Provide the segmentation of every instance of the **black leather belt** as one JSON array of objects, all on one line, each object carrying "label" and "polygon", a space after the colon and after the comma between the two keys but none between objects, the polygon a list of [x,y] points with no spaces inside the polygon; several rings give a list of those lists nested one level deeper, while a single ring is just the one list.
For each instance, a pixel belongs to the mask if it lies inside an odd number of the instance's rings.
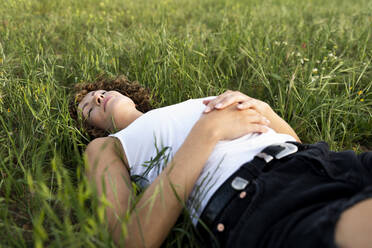
[{"label": "black leather belt", "polygon": [[[198,224],[197,228],[203,237],[207,236],[213,239],[213,234],[217,234],[224,231],[224,227],[222,223],[216,223],[217,219],[234,198],[245,196],[246,190],[251,183],[252,178],[256,178],[262,170],[263,171],[268,170],[273,160],[278,160],[289,155],[297,152],[299,143],[292,142],[288,142],[286,143],[276,144],[267,147],[255,156],[253,160],[244,164],[219,187],[208,202],[200,217],[201,221]],[[208,246],[217,247],[219,246],[217,240],[209,240]],[[248,172],[248,167],[250,168]]]}]

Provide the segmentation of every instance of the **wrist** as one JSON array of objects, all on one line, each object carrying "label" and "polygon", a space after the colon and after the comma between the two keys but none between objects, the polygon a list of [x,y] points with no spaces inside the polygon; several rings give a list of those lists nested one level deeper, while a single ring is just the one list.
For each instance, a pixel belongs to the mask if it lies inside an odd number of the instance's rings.
[{"label": "wrist", "polygon": [[215,128],[215,125],[213,125],[213,122],[207,120],[207,118],[202,118],[206,116],[204,116],[198,120],[191,131],[195,132],[198,137],[203,138],[205,141],[214,145],[215,144],[220,140],[222,139],[221,134],[219,130]]},{"label": "wrist", "polygon": [[276,114],[272,108],[271,109],[270,105],[264,102],[262,104],[261,111],[260,111],[262,115],[269,119],[270,118]]},{"label": "wrist", "polygon": [[272,123],[278,115],[276,113],[268,104],[265,104],[264,108],[263,106],[263,111],[260,113],[265,117]]}]

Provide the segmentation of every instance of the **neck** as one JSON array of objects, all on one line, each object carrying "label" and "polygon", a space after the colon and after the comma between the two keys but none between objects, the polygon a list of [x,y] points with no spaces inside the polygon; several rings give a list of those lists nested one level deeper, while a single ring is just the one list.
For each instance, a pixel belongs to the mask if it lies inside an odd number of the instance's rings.
[{"label": "neck", "polygon": [[121,130],[127,127],[128,126],[139,117],[144,114],[133,107],[133,110],[125,113],[125,116],[121,116],[117,117],[115,121],[116,125],[116,130]]}]

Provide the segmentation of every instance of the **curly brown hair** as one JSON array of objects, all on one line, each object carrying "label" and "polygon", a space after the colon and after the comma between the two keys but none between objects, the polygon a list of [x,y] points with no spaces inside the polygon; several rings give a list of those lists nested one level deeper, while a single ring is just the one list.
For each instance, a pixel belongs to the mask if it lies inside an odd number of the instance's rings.
[{"label": "curly brown hair", "polygon": [[70,116],[76,121],[78,128],[82,128],[86,130],[90,137],[96,138],[99,137],[107,136],[108,132],[104,130],[94,127],[90,125],[86,122],[82,120],[81,116],[78,112],[78,105],[85,96],[89,92],[97,90],[105,90],[109,91],[113,90],[117,91],[126,96],[132,99],[135,104],[137,109],[142,112],[146,112],[152,109],[150,91],[146,88],[142,86],[136,81],[132,82],[128,80],[125,76],[122,75],[115,78],[98,78],[95,82],[91,83],[82,83],[75,85],[74,89],[74,93],[70,100],[69,109]]}]

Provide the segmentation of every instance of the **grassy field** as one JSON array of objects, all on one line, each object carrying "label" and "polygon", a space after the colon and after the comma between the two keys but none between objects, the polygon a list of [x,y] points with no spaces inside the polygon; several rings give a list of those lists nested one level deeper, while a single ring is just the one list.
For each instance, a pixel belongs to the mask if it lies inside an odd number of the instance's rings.
[{"label": "grassy field", "polygon": [[[89,139],[85,133],[76,129],[68,113],[69,95],[74,84],[93,80],[99,76],[110,77],[123,74],[151,89],[157,100],[154,105],[158,107],[193,98],[219,94],[227,89],[238,90],[267,102],[285,119],[290,123],[304,142],[327,141],[334,150],[351,149],[360,152],[372,148],[372,2],[368,0],[311,0],[307,1],[289,0],[139,0],[65,0],[61,1],[39,0],[1,0],[0,8],[0,247],[111,247],[113,243],[105,227],[104,206],[99,204],[83,175],[84,165],[81,152]],[[199,247],[187,218],[184,214],[166,242],[164,247]]]}]

